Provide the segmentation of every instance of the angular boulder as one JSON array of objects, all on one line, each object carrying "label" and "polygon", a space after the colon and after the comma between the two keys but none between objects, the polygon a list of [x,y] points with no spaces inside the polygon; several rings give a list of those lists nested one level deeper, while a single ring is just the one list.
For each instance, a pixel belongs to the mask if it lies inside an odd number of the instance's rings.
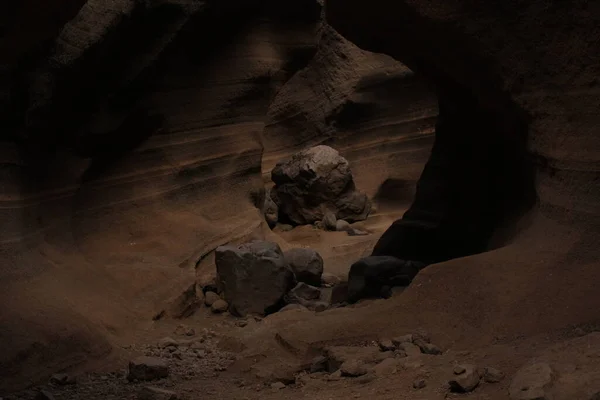
[{"label": "angular boulder", "polygon": [[295,154],[291,158],[279,162],[272,171],[271,176],[274,183],[275,196],[280,213],[285,215],[296,224],[310,224],[322,220],[327,212],[332,212],[336,218],[343,219],[351,222],[365,219],[370,212],[371,204],[367,196],[356,190],[349,164],[336,150],[328,146],[320,145],[308,149]]},{"label": "angular boulder", "polygon": [[285,252],[284,255],[286,261],[294,273],[297,280],[313,286],[320,286],[323,272],[324,264],[323,260],[319,253],[314,250],[305,248],[294,248]]},{"label": "angular boulder", "polygon": [[240,317],[249,314],[265,315],[276,310],[281,304],[284,295],[293,287],[294,279],[294,274],[287,264],[280,248],[276,243],[261,241],[255,241],[237,246],[230,245],[218,247],[215,252],[215,260],[217,271],[218,284],[229,307],[229,312]]}]

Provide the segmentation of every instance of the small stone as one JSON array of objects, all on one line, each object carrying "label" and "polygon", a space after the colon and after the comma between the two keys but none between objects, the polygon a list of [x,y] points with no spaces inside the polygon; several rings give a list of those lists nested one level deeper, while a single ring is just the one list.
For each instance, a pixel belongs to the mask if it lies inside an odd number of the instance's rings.
[{"label": "small stone", "polygon": [[336,215],[332,212],[326,212],[323,217],[322,222],[324,228],[329,231],[335,231],[336,229],[337,220]]},{"label": "small stone", "polygon": [[312,373],[320,372],[322,371],[326,371],[327,369],[328,360],[327,357],[321,356],[317,356],[311,360],[310,371]]},{"label": "small stone", "polygon": [[55,397],[49,391],[45,390],[41,390],[36,394],[35,399],[36,400],[55,400]]},{"label": "small stone", "polygon": [[324,273],[321,277],[321,281],[322,285],[329,286],[334,286],[341,283],[341,279],[337,276],[329,273]]},{"label": "small stone", "polygon": [[412,334],[413,340],[413,342],[420,340],[424,342],[429,343],[432,341],[428,332],[422,329],[419,329]]},{"label": "small stone", "polygon": [[179,346],[179,342],[178,341],[174,339],[169,337],[165,337],[159,341],[159,346],[160,348],[177,347]]},{"label": "small stone", "polygon": [[142,387],[138,393],[137,398],[139,400],[178,400],[179,398],[175,392],[154,387]]},{"label": "small stone", "polygon": [[241,328],[246,327],[248,325],[248,321],[244,320],[241,320],[236,322],[236,326],[237,326]]},{"label": "small stone", "polygon": [[373,367],[374,373],[378,376],[384,376],[393,374],[397,372],[400,365],[399,360],[392,358],[387,358],[382,361]]},{"label": "small stone", "polygon": [[423,379],[418,379],[413,382],[413,388],[418,390],[426,387],[426,381]]},{"label": "small stone", "polygon": [[285,299],[290,303],[297,303],[302,304],[302,300],[307,301],[316,300],[320,299],[321,293],[320,289],[302,282],[300,282],[286,295]]},{"label": "small stone", "polygon": [[410,334],[406,334],[408,335],[405,335],[393,338],[392,341],[393,343],[396,347],[403,343],[412,343],[413,341],[413,336]]},{"label": "small stone", "polygon": [[341,370],[337,370],[329,375],[326,379],[326,380],[331,381],[337,381],[341,379],[342,378],[342,374]]},{"label": "small stone", "polygon": [[398,349],[403,350],[406,354],[409,357],[413,357],[420,356],[421,352],[420,348],[416,345],[412,343],[404,342],[405,343],[401,343],[398,345]]},{"label": "small stone", "polygon": [[[455,392],[464,393],[473,391],[479,384],[480,380],[480,377],[476,367],[473,365],[461,365],[460,368],[454,367],[454,376],[449,382],[450,387],[451,391]],[[457,374],[456,372],[461,370],[462,368],[463,372]]]},{"label": "small stone", "polygon": [[292,230],[295,228],[291,225],[287,224],[278,224],[277,227],[283,232],[287,232]]},{"label": "small stone", "polygon": [[127,378],[130,381],[136,380],[141,381],[147,381],[164,378],[168,376],[169,372],[167,363],[162,359],[153,357],[141,356],[129,362],[129,372]]},{"label": "small stone", "polygon": [[356,379],[356,382],[362,384],[366,384],[371,382],[376,379],[374,374],[368,374],[361,376]]},{"label": "small stone", "polygon": [[348,236],[365,236],[369,235],[369,233],[355,228],[350,228],[347,232]]},{"label": "small stone", "polygon": [[379,340],[378,344],[381,351],[393,351],[397,348],[396,347],[392,341],[393,340],[387,339],[383,339]]},{"label": "small stone", "polygon": [[488,383],[497,383],[501,381],[504,377],[503,373],[497,369],[489,367],[486,367],[484,370],[483,377],[484,381]]},{"label": "small stone", "polygon": [[398,349],[394,351],[394,354],[395,358],[403,358],[407,357],[406,351]]},{"label": "small stone", "polygon": [[548,400],[548,390],[554,379],[554,374],[552,368],[546,363],[539,362],[522,368],[515,374],[509,388],[509,392],[511,400]]},{"label": "small stone", "polygon": [[311,309],[311,308],[316,312],[322,312],[327,310],[328,309],[329,309],[330,304],[325,302],[319,301],[315,302],[314,302],[309,309]]},{"label": "small stone", "polygon": [[57,374],[53,374],[50,380],[51,384],[60,385],[71,385],[76,383],[76,380],[72,377],[67,374],[61,373]]},{"label": "small stone", "polygon": [[175,334],[185,336],[194,336],[196,333],[195,329],[187,326],[183,324],[179,324],[175,330],[174,331]]},{"label": "small stone", "polygon": [[453,372],[455,375],[459,375],[465,373],[466,370],[464,366],[460,365],[456,365],[453,370]]},{"label": "small stone", "polygon": [[282,382],[276,382],[271,384],[271,388],[276,391],[280,390],[285,388],[287,386]]},{"label": "small stone", "polygon": [[422,353],[432,355],[438,355],[442,354],[442,352],[440,348],[433,344],[429,343],[427,343],[419,339],[415,341],[415,345],[417,345],[420,349]]},{"label": "small stone", "polygon": [[211,291],[209,291],[205,293],[205,297],[204,302],[207,307],[211,307],[216,301],[220,300],[220,296],[216,293]]},{"label": "small stone", "polygon": [[174,353],[177,349],[177,347],[172,345],[165,348],[169,353]]},{"label": "small stone", "polygon": [[279,209],[277,205],[273,200],[269,188],[265,192],[265,197],[263,207],[263,212],[266,221],[269,227],[272,228],[276,226],[278,219]]},{"label": "small stone", "polygon": [[341,304],[347,301],[348,295],[348,287],[346,283],[340,283],[328,288],[320,288],[320,300],[327,303],[331,305],[337,304]]},{"label": "small stone", "polygon": [[206,357],[206,351],[204,350],[196,350],[195,353],[197,358],[202,359]]},{"label": "small stone", "polygon": [[357,360],[345,361],[341,366],[340,369],[342,376],[352,377],[356,377],[366,375],[368,371],[365,365],[361,361]]},{"label": "small stone", "polygon": [[349,223],[347,221],[343,220],[338,220],[336,223],[335,230],[340,232],[349,230],[351,227]]},{"label": "small stone", "polygon": [[229,307],[229,305],[225,300],[219,299],[213,303],[211,307],[211,311],[214,313],[223,313],[227,311]]},{"label": "small stone", "polygon": [[320,254],[316,250],[305,248],[294,248],[284,252],[285,260],[293,271],[298,282],[302,282],[312,286],[320,286],[323,271],[324,262]]}]

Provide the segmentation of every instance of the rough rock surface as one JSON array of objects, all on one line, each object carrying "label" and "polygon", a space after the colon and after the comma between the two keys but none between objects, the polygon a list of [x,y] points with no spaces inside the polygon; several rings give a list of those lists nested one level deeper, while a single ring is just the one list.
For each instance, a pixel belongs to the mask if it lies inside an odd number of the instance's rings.
[{"label": "rough rock surface", "polygon": [[319,253],[313,249],[303,248],[294,248],[284,252],[285,260],[291,268],[297,280],[312,286],[320,286],[324,266],[323,259]]},{"label": "rough rock surface", "polygon": [[281,249],[276,243],[260,241],[255,241],[237,246],[221,246],[215,250],[215,259],[219,284],[222,288],[225,300],[229,303],[230,312],[236,315],[244,316],[250,313],[263,315],[274,311],[293,284],[294,276],[292,270],[288,267]]},{"label": "rough rock surface", "polygon": [[348,161],[340,155],[338,151],[328,146],[319,145],[297,153],[290,158],[278,163],[273,170],[271,176],[275,186],[278,204],[280,211],[296,224],[311,224],[322,219],[329,212],[333,214],[333,230],[335,230],[335,222],[338,218],[352,221],[365,219],[370,211],[370,201],[367,196],[356,189]]}]

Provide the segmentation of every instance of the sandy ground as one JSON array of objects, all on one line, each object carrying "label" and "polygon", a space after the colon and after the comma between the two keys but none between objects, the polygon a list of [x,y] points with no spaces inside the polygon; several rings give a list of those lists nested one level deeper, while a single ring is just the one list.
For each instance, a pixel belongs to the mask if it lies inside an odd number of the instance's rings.
[{"label": "sandy ground", "polygon": [[[517,370],[532,359],[548,362],[557,373],[553,389],[557,399],[588,399],[600,389],[597,378],[600,371],[600,336],[594,333],[600,326],[600,299],[595,295],[598,272],[595,259],[586,259],[586,251],[595,240],[536,214],[531,224],[513,244],[495,251],[431,266],[422,272],[407,290],[400,291],[389,300],[366,300],[352,306],[319,313],[296,311],[277,313],[262,319],[240,319],[227,315],[213,315],[205,306],[185,320],[142,320],[137,328],[117,337],[115,350],[101,362],[89,364],[86,370],[74,369],[63,371],[76,378],[77,384],[63,386],[49,383],[3,398],[8,399],[32,399],[40,389],[46,389],[59,399],[136,399],[142,387],[153,386],[176,392],[182,399],[268,399],[301,398],[323,399],[366,398],[413,400],[456,398],[487,399],[507,399],[510,382]],[[313,358],[331,346],[347,345],[360,349],[377,348],[378,340],[425,330],[443,351],[441,355],[412,355],[387,361],[388,367],[372,367],[366,375],[357,378],[341,377],[324,372],[311,373],[303,371]],[[355,237],[303,227],[280,233],[280,239],[290,246],[309,246],[321,251],[328,272],[344,276],[350,261],[367,251],[381,232],[397,214],[376,215],[359,225],[375,233],[369,236]],[[483,383],[470,394],[451,393],[448,384],[456,364],[466,364],[501,370],[503,377],[498,383]],[[130,383],[125,379],[128,360],[142,354],[164,358],[169,363],[170,377],[154,382]],[[160,344],[167,336],[178,342],[178,348],[164,349]],[[425,387],[416,389],[413,385],[422,379]],[[271,386],[278,382],[285,382],[281,389]],[[537,250],[524,253],[524,248]]]}]

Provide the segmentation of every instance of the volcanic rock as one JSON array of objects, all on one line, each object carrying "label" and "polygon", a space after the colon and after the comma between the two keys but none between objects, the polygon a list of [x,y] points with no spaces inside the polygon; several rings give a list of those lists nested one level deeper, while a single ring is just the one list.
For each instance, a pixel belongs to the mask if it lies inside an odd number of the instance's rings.
[{"label": "volcanic rock", "polygon": [[323,219],[327,212],[334,213],[334,219],[331,230],[335,230],[335,225],[338,218],[350,221],[362,220],[366,218],[370,210],[370,202],[366,195],[356,191],[348,161],[344,158],[334,149],[328,146],[320,145],[294,154],[291,158],[279,162],[272,171],[271,176],[274,183],[278,204],[280,211],[296,224],[310,224]]},{"label": "volcanic rock", "polygon": [[274,311],[284,296],[293,285],[294,277],[292,270],[288,267],[283,254],[276,243],[260,241],[256,241],[236,246],[219,246],[215,252],[215,259],[219,284],[222,288],[225,300],[229,303],[229,309],[232,314],[242,316],[252,313],[264,315]]}]

